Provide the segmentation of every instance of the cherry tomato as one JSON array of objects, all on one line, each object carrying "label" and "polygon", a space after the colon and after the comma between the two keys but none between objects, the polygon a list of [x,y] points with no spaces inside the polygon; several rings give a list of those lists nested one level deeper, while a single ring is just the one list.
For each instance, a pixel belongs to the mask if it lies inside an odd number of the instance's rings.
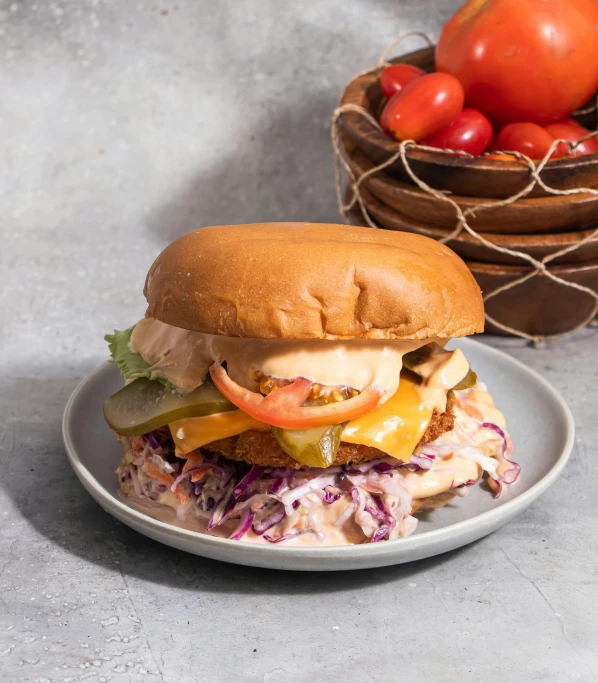
[{"label": "cherry tomato", "polygon": [[[557,139],[563,139],[572,142],[577,142],[591,133],[574,119],[568,119],[558,123],[550,124],[543,128]],[[598,153],[598,139],[594,137],[586,140],[576,147],[569,153],[575,156]]]},{"label": "cherry tomato", "polygon": [[434,135],[424,139],[422,144],[443,149],[462,150],[474,156],[477,156],[485,151],[493,137],[493,129],[489,120],[477,109],[465,108],[454,122]]},{"label": "cherry tomato", "polygon": [[387,66],[382,72],[380,78],[380,84],[386,98],[390,99],[395,93],[399,92],[411,82],[425,75],[426,72],[419,68],[409,64],[400,63]]},{"label": "cherry tomato", "polygon": [[384,132],[388,135],[392,137],[389,126],[388,117],[388,110],[389,112],[388,106],[385,105],[382,111],[380,116],[379,121],[380,126]]},{"label": "cherry tomato", "polygon": [[485,151],[488,152],[494,152],[500,149],[497,145],[498,141],[498,134],[495,134],[489,143]]},{"label": "cherry tomato", "polygon": [[[535,160],[543,159],[552,144],[556,138],[540,126],[534,123],[512,123],[504,127],[496,138],[492,145],[493,150],[512,151],[520,152]],[[555,159],[564,156],[567,152],[566,146],[562,144],[555,149],[550,159]]]},{"label": "cherry tomato", "polygon": [[357,418],[375,408],[382,394],[372,386],[368,387],[355,397],[343,401],[322,406],[303,406],[311,392],[313,383],[305,378],[298,378],[289,384],[273,391],[265,397],[242,387],[232,380],[220,364],[216,363],[210,368],[210,374],[214,383],[221,393],[239,408],[252,417],[267,424],[288,429],[302,429],[337,424]]},{"label": "cherry tomato", "polygon": [[594,0],[469,0],[444,26],[436,51],[436,67],[438,71],[450,73],[460,79],[465,91],[467,105],[479,109],[497,125],[526,121],[542,124],[562,120],[590,99],[598,87],[598,2]]},{"label": "cherry tomato", "polygon": [[463,109],[464,96],[463,89],[458,80],[449,74],[431,73],[412,82],[390,99],[382,112],[381,125],[391,136],[399,140],[413,140],[417,142],[433,135],[455,121]]}]

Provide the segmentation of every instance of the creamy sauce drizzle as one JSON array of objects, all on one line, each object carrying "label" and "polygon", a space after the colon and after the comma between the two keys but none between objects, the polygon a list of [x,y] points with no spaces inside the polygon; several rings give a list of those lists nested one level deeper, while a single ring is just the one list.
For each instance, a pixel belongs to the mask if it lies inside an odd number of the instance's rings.
[{"label": "creamy sauce drizzle", "polygon": [[458,384],[467,375],[470,366],[460,348],[453,351],[445,351],[438,353],[434,353],[424,362],[414,367],[418,375],[422,377],[422,384],[417,388],[424,404],[440,414],[446,410],[447,392]]},{"label": "creamy sauce drizzle", "polygon": [[451,456],[447,458],[438,458],[434,461],[431,469],[427,471],[404,472],[402,476],[409,486],[414,499],[421,499],[436,495],[460,486],[472,480],[477,481],[481,471],[478,465],[474,462],[465,458],[456,456]]},{"label": "creamy sauce drizzle", "polygon": [[271,377],[290,379],[302,377],[327,386],[349,386],[361,391],[371,384],[382,391],[381,403],[393,396],[399,386],[403,355],[435,340],[399,341],[371,340],[311,340],[245,339],[206,334],[180,329],[147,317],[138,322],[132,334],[129,346],[130,350],[141,355],[145,361],[152,364],[154,376],[166,379],[174,384],[183,392],[189,392],[201,384],[214,361],[226,362],[229,375],[237,383],[253,391],[258,391],[258,385],[251,377],[256,370]]}]

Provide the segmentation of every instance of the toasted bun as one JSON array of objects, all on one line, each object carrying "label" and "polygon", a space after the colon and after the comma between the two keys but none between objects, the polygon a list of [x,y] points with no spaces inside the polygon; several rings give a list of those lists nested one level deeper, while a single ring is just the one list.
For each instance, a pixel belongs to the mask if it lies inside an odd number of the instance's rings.
[{"label": "toasted bun", "polygon": [[200,228],[177,239],[158,256],[147,276],[144,292],[148,303],[147,316],[177,327],[206,333],[248,338],[335,339],[339,338],[412,339],[459,337],[483,331],[484,319],[481,292],[471,273],[461,259],[446,246],[426,237],[407,233],[341,225],[298,223],[264,223],[258,224]]}]

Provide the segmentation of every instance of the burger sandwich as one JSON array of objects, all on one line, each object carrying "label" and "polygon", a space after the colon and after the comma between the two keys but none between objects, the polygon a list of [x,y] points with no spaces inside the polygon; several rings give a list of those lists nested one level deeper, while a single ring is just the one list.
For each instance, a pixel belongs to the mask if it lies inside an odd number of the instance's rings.
[{"label": "burger sandwich", "polygon": [[154,516],[200,532],[241,541],[303,545],[340,545],[393,540],[415,532],[418,511],[441,507],[485,476],[496,497],[519,477],[519,466],[511,460],[512,444],[502,415],[460,349],[446,350],[448,340],[483,331],[483,304],[479,287],[461,259],[443,244],[415,234],[336,225],[284,223],[206,227],[180,237],[160,254],[149,271],[144,290],[148,305],[145,317],[128,330],[107,336],[111,353],[125,380],[124,387],[105,401],[104,416],[125,449],[117,473],[122,495]]}]

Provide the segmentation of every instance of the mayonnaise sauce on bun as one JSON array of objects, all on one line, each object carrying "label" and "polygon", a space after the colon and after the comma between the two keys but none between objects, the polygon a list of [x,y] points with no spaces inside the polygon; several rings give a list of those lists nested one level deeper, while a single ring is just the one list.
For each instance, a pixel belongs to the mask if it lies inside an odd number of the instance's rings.
[{"label": "mayonnaise sauce on bun", "polygon": [[[361,391],[371,384],[382,392],[381,403],[387,400],[398,390],[403,356],[435,339],[397,341],[360,339],[356,340],[338,340],[247,339],[207,334],[181,329],[151,318],[146,318],[138,322],[132,334],[129,346],[130,350],[141,355],[145,361],[152,364],[154,376],[169,380],[183,392],[190,392],[202,383],[213,361],[226,362],[227,372],[234,381],[250,390],[258,391],[258,384],[252,377],[257,370],[267,376],[286,379],[302,377],[326,386],[348,386]],[[443,365],[439,385],[445,386],[447,372]],[[436,384],[432,382],[430,398],[438,402],[434,391]],[[458,382],[467,371],[468,365],[454,383]]]}]

